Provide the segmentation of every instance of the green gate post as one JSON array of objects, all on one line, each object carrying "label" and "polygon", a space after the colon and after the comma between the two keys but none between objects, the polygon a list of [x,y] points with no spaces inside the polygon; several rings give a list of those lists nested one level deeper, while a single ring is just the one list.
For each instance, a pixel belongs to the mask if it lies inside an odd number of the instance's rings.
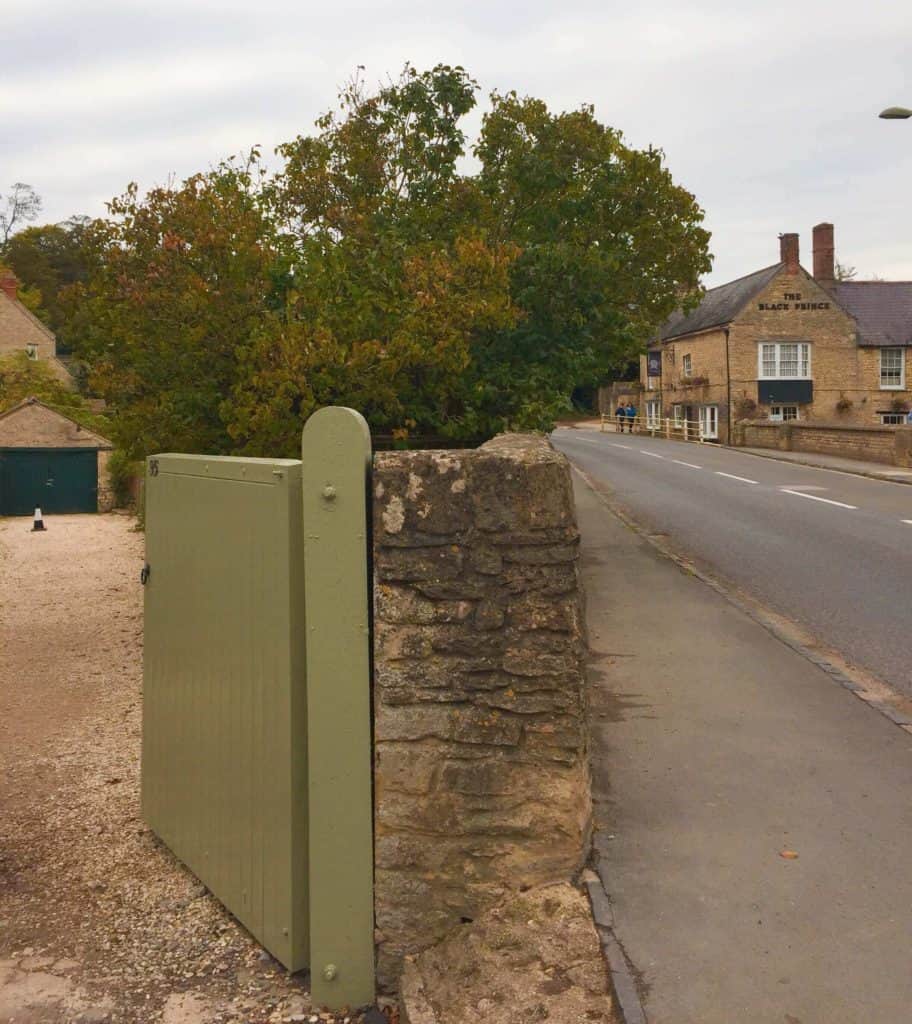
[{"label": "green gate post", "polygon": [[373,858],[367,495],[371,462],[370,432],[364,418],[352,409],[329,407],[315,413],[303,427],[303,493],[308,745],[311,990],[314,1003],[335,1009],[365,1005],[374,1002],[374,945]]}]

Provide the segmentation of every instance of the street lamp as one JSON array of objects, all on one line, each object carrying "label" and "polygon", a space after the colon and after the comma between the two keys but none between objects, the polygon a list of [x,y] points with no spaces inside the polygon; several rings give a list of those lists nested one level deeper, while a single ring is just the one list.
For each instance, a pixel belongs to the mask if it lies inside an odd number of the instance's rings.
[{"label": "street lamp", "polygon": [[883,119],[907,119],[912,117],[912,109],[895,106],[884,109],[878,116]]}]

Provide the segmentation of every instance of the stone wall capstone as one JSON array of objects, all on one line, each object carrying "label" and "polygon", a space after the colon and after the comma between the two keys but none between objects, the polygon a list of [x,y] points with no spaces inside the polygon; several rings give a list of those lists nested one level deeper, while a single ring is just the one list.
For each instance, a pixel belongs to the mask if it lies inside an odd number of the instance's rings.
[{"label": "stone wall capstone", "polygon": [[545,438],[507,433],[474,450],[383,453],[375,456],[373,514],[375,646],[374,707],[375,731],[376,907],[379,981],[386,989],[395,986],[404,955],[419,952],[519,888],[572,876],[587,856],[591,815],[584,679],[585,626],[578,563],[578,536],[568,463]]}]

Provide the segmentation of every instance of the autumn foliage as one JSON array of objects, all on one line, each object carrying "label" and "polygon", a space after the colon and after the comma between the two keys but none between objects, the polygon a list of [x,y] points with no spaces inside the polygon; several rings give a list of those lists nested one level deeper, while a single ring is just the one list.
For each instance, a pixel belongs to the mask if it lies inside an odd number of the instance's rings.
[{"label": "autumn foliage", "polygon": [[673,182],[659,151],[628,149],[618,132],[599,123],[590,107],[555,116],[538,100],[494,93],[472,149],[461,127],[477,101],[477,85],[462,68],[439,66],[423,73],[407,66],[400,78],[371,93],[358,78],[341,92],[339,108],[318,120],[316,131],[278,148],[279,170],[268,170],[258,151],[143,196],[134,185],[109,205],[109,215],[83,229],[89,272],[67,292],[65,339],[92,368],[92,386],[114,407],[117,439],[132,456],[158,450],[294,454],[303,422],[314,409],[330,402],[358,407],[379,432],[467,440],[512,428],[547,429],[567,404],[574,385],[604,378],[629,359],[673,308],[698,296],[700,275],[710,266],[702,212],[691,195]]}]

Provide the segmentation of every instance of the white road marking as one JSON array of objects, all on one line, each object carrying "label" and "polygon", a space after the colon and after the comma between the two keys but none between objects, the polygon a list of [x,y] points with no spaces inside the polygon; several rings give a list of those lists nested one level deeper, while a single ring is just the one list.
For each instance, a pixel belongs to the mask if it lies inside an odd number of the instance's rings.
[{"label": "white road marking", "polygon": [[652,457],[663,459],[665,458],[665,456],[652,452],[644,450],[640,450],[640,453]]},{"label": "white road marking", "polygon": [[622,444],[613,442],[611,442],[612,446],[613,446],[618,448],[629,449],[629,445]]},{"label": "white road marking", "polygon": [[750,484],[757,484],[757,481],[751,479],[738,476],[720,471],[715,471],[717,476],[718,475],[729,478]]},{"label": "white road marking", "polygon": [[902,519],[901,522],[912,525],[912,519]]},{"label": "white road marking", "polygon": [[856,510],[857,506],[798,491],[786,488],[779,488],[782,492],[812,500],[847,509]]},{"label": "white road marking", "polygon": [[687,462],[681,460],[673,459],[672,461],[677,464],[680,465],[695,469],[701,469],[702,467],[698,465]]}]

